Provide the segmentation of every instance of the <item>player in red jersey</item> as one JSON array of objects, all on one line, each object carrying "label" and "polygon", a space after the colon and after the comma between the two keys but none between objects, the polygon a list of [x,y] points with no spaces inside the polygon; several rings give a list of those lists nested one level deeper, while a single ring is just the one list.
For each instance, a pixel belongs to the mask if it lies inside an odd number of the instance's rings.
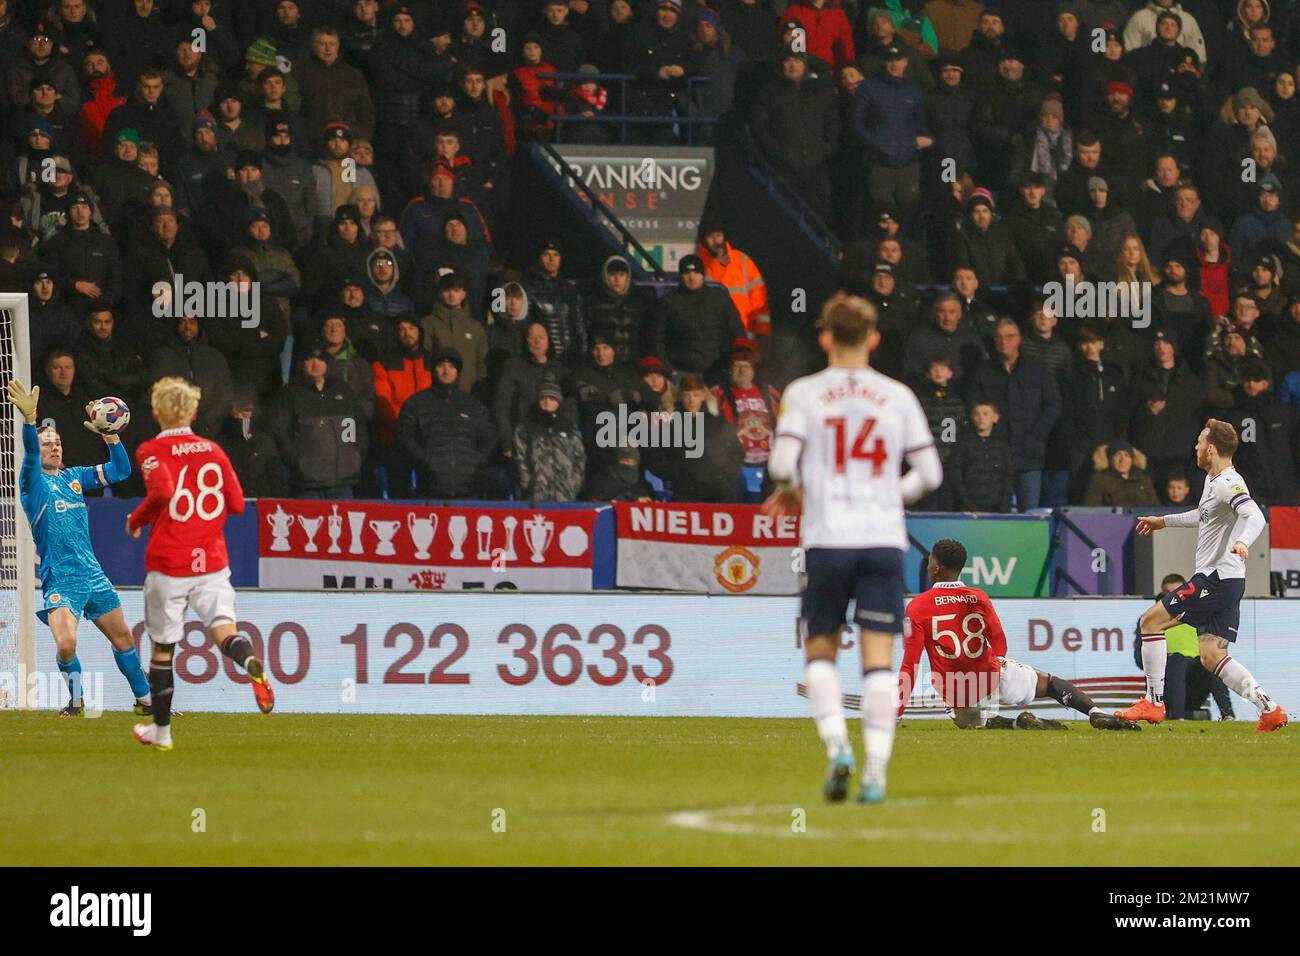
[{"label": "player in red jersey", "polygon": [[1085,715],[1094,728],[1110,730],[1140,730],[1140,725],[1102,710],[1073,684],[1006,657],[1007,642],[1002,625],[985,591],[963,584],[958,578],[968,559],[965,547],[953,539],[942,539],[933,545],[926,568],[934,587],[912,599],[906,611],[904,659],[899,679],[900,719],[915,684],[915,671],[923,650],[928,654],[934,687],[947,704],[958,727],[965,729],[984,727],[994,729],[1066,729],[1064,722],[1041,719],[1027,710],[1014,719],[988,713],[1003,708],[1020,708],[1035,700],[1050,698]]},{"label": "player in red jersey", "polygon": [[146,552],[146,577],[144,587],[145,623],[152,645],[150,680],[153,697],[153,724],[135,724],[134,735],[139,742],[163,750],[173,749],[170,725],[173,688],[172,654],[183,635],[186,610],[192,608],[221,652],[248,672],[258,709],[269,714],[275,699],[261,661],[253,655],[250,640],[237,632],[233,590],[223,529],[226,513],[242,513],[245,503],[242,487],[225,453],[216,442],[194,434],[190,427],[198,408],[201,390],[181,377],[165,377],[154,384],[151,393],[152,412],[163,431],[139,447],[136,455],[146,484],[147,498],[127,519],[126,532],[136,538],[146,526],[153,525]]}]

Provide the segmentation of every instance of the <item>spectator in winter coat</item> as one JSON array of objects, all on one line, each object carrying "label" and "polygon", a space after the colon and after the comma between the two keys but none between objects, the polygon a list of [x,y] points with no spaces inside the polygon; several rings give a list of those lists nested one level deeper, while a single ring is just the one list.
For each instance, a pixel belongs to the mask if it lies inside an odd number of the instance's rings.
[{"label": "spectator in winter coat", "polygon": [[1145,456],[1137,460],[1139,454],[1129,442],[1119,439],[1097,449],[1094,458],[1094,472],[1089,479],[1083,503],[1091,507],[1141,507],[1155,505],[1159,503],[1151,478],[1141,466],[1145,461]]},{"label": "spectator in winter coat", "polygon": [[[12,60],[5,59],[5,90],[8,101],[15,110],[29,105],[32,79],[38,74],[48,76],[53,83],[65,111],[74,111],[81,102],[81,90],[75,70],[58,51],[53,32],[43,23],[37,23],[25,42],[24,50]],[[11,3],[10,13],[16,13],[17,4]]]},{"label": "spectator in winter coat", "polygon": [[445,499],[482,497],[485,491],[482,472],[495,447],[495,436],[486,407],[457,382],[462,364],[460,353],[452,348],[443,348],[433,355],[435,380],[430,387],[417,392],[404,404],[398,420],[399,439],[405,452],[416,464],[418,494]]},{"label": "spectator in winter coat", "polygon": [[546,379],[538,389],[534,404],[526,418],[514,428],[512,460],[514,464],[516,481],[524,499],[532,503],[576,501],[585,483],[586,452],[578,432],[560,412],[564,397],[558,384]]},{"label": "spectator in winter coat", "polygon": [[1200,63],[1207,63],[1208,53],[1204,36],[1196,19],[1176,0],[1151,0],[1129,18],[1125,26],[1123,37],[1125,49],[1131,52],[1148,46],[1156,39],[1159,19],[1167,11],[1177,16],[1181,43],[1196,53]]},{"label": "spectator in winter coat", "polygon": [[1272,172],[1263,175],[1259,182],[1254,206],[1241,214],[1233,224],[1228,243],[1236,253],[1239,262],[1251,262],[1266,240],[1272,239],[1277,245],[1284,245],[1292,236],[1292,221],[1282,210],[1281,183]]},{"label": "spectator in winter coat", "polygon": [[265,498],[286,497],[289,492],[287,477],[279,449],[268,424],[270,414],[258,415],[254,397],[246,392],[237,392],[232,402],[230,417],[226,420],[219,443],[230,459],[232,467],[247,498]]},{"label": "spectator in winter coat", "polygon": [[1071,501],[1082,500],[1085,483],[1091,474],[1091,456],[1097,447],[1123,431],[1129,407],[1123,371],[1102,358],[1106,347],[1104,333],[1094,325],[1085,322],[1078,333],[1076,359],[1062,388],[1064,430],[1069,439],[1070,463],[1073,489],[1070,496]]},{"label": "spectator in winter coat", "polygon": [[56,271],[64,288],[69,290],[68,304],[83,316],[94,306],[112,308],[120,298],[123,280],[122,267],[116,246],[111,237],[92,222],[93,198],[86,192],[77,192],[71,197],[68,208],[68,225],[43,246],[43,256]]},{"label": "spectator in winter coat", "polygon": [[180,130],[187,131],[191,129],[198,112],[208,109],[221,79],[221,70],[208,59],[206,45],[203,51],[195,49],[193,37],[184,33],[176,39],[173,49],[174,53],[172,63],[163,76],[165,99],[175,116]]},{"label": "spectator in winter coat", "polygon": [[1162,270],[1162,283],[1153,293],[1153,308],[1156,315],[1156,326],[1163,329],[1177,341],[1185,356],[1199,356],[1203,343],[1211,328],[1214,319],[1207,299],[1189,287],[1189,282],[1198,275],[1188,267],[1196,260],[1184,253],[1168,253],[1165,258]]},{"label": "spectator in winter coat", "polygon": [[[360,211],[356,205],[346,204],[336,210],[331,224],[310,248],[298,256],[303,278],[303,291],[310,306],[322,308],[338,295],[337,281],[339,277],[361,275],[366,271],[368,258],[373,249],[362,235]],[[408,270],[401,264],[401,254],[390,249],[398,265],[399,275],[405,277]]]},{"label": "spectator in winter coat", "polygon": [[603,461],[594,471],[589,481],[586,498],[591,501],[653,501],[651,488],[644,477],[639,450],[635,447],[627,447],[603,452],[598,460]]},{"label": "spectator in winter coat", "polygon": [[798,0],[786,8],[786,15],[796,17],[806,30],[806,51],[828,62],[836,75],[847,65],[853,62],[856,58],[851,23],[837,0]]},{"label": "spectator in winter coat", "polygon": [[400,275],[395,256],[386,249],[376,248],[367,256],[367,270],[368,286],[366,290],[367,307],[374,311],[393,317],[414,311],[415,303],[399,286]]},{"label": "spectator in winter coat", "polygon": [[488,347],[487,366],[487,381],[494,389],[508,360],[525,355],[524,340],[524,331],[529,318],[529,305],[527,294],[517,281],[503,284],[501,302],[503,307],[499,312],[495,309],[489,309],[486,327]]},{"label": "spectator in winter coat", "polygon": [[[1260,337],[1266,359],[1272,366],[1276,380],[1283,381],[1291,374],[1300,370],[1300,296],[1292,295],[1285,314],[1261,320]],[[1279,393],[1284,390],[1279,387]]]},{"label": "spectator in winter coat", "polygon": [[856,91],[851,119],[854,131],[869,147],[871,162],[869,197],[876,207],[897,207],[907,217],[919,197],[919,153],[934,143],[926,124],[923,93],[919,85],[905,76],[909,58],[901,47],[892,47],[886,55],[884,72],[863,81]]},{"label": "spectator in winter coat", "polygon": [[374,109],[364,75],[340,57],[341,47],[338,31],[331,27],[317,27],[311,34],[311,55],[297,64],[294,70],[302,95],[302,113],[312,131],[323,130],[330,122],[343,121],[361,138],[372,140],[375,130]]},{"label": "spectator in winter coat", "polygon": [[978,96],[964,80],[965,69],[956,58],[944,57],[937,64],[940,81],[937,87],[925,93],[925,112],[928,128],[932,131],[937,155],[955,160],[959,169],[973,169],[975,162],[975,151],[972,135],[972,124],[978,105]]},{"label": "spectator in winter coat", "polygon": [[193,429],[204,437],[217,438],[222,429],[233,393],[233,386],[229,366],[221,353],[206,342],[199,319],[191,316],[182,316],[174,321],[175,332],[171,341],[159,347],[148,358],[148,380],[152,383],[165,376],[178,376],[198,386],[203,395]]},{"label": "spectator in winter coat", "polygon": [[1047,441],[1060,416],[1060,400],[1057,387],[1046,367],[1021,354],[1021,333],[1016,321],[1005,317],[997,324],[994,340],[997,355],[981,366],[974,380],[971,395],[979,402],[993,405],[998,412],[1000,433],[1007,441],[1011,450],[1017,505],[1020,511],[1040,507],[1043,473],[1046,463]]},{"label": "spectator in winter coat", "polygon": [[1188,254],[1196,247],[1202,229],[1211,224],[1218,225],[1203,211],[1199,191],[1195,185],[1188,183],[1179,186],[1175,192],[1173,213],[1156,220],[1151,229],[1148,245],[1150,256],[1156,261],[1164,261],[1165,256],[1176,244],[1180,254]]},{"label": "spectator in winter coat", "polygon": [[471,393],[477,384],[485,379],[487,372],[487,335],[482,323],[473,317],[467,299],[465,282],[456,272],[448,272],[437,280],[437,298],[430,313],[421,320],[424,349],[435,354],[450,348],[459,355],[461,362],[457,370],[456,383],[463,392]]},{"label": "spectator in winter coat", "polygon": [[53,269],[42,264],[34,264],[31,268],[27,285],[29,307],[30,353],[33,365],[38,366],[46,353],[53,349],[71,350],[77,341],[80,333],[80,324],[73,309],[60,301],[57,283],[57,274]]},{"label": "spectator in winter coat", "polygon": [[1051,280],[1055,271],[1054,251],[1061,245],[1064,223],[1060,212],[1056,207],[1045,202],[1047,184],[1042,174],[1030,172],[1022,177],[1018,187],[1020,198],[1002,221],[1010,235],[1024,267],[1027,279],[1036,286]]},{"label": "spectator in winter coat", "polygon": [[971,266],[984,282],[990,285],[1004,285],[1025,280],[1026,274],[1012,235],[1003,223],[994,221],[994,199],[987,189],[976,189],[968,202],[969,222],[959,237],[958,248],[959,262]]},{"label": "spectator in winter coat", "polygon": [[[206,258],[198,247],[181,236],[178,216],[172,208],[160,206],[150,212],[148,232],[129,248],[124,258],[124,304],[130,320],[132,338],[140,342],[134,319],[137,314],[150,312],[155,298],[154,289],[157,282],[170,283],[176,275],[184,275],[187,280],[206,281],[211,280],[211,271]],[[158,339],[149,343],[157,345]],[[170,336],[170,324],[166,337]]]},{"label": "spectator in winter coat", "polygon": [[788,49],[780,62],[781,77],[765,84],[757,94],[750,122],[751,132],[758,146],[768,160],[819,217],[825,219],[830,211],[830,185],[828,161],[837,148],[839,137],[838,121],[832,89],[809,75],[808,55]]},{"label": "spectator in winter coat", "polygon": [[[428,36],[429,23],[417,24],[413,7],[403,3],[386,8],[386,29],[374,31],[373,58],[365,57],[365,63],[351,62],[358,69],[369,70],[370,86],[375,100],[377,151],[386,158],[398,157],[408,131],[417,124],[424,91],[434,83],[448,83],[451,79],[451,58],[440,56]],[[351,60],[347,31],[345,27],[344,53]],[[365,8],[370,5],[364,3],[353,6]]]},{"label": "spectator in winter coat", "polygon": [[744,455],[735,427],[716,413],[716,403],[703,379],[696,374],[688,374],[681,377],[678,388],[682,414],[702,414],[702,454],[695,458],[688,457],[686,447],[647,450],[646,460],[649,468],[672,486],[672,497],[674,501],[724,503],[738,501]]},{"label": "spectator in winter coat", "polygon": [[1241,434],[1251,426],[1253,441],[1242,441],[1233,462],[1248,483],[1252,493],[1268,505],[1294,505],[1300,502],[1300,483],[1296,480],[1300,467],[1300,410],[1281,402],[1271,389],[1271,373],[1264,362],[1251,362],[1243,373],[1234,405],[1225,418]]},{"label": "spectator in winter coat", "polygon": [[48,353],[41,368],[43,383],[37,409],[37,419],[42,422],[51,421],[63,442],[64,467],[91,466],[104,462],[106,449],[102,441],[83,427],[86,417],[85,405],[94,398],[81,384],[77,377],[75,360],[71,352],[56,348]]},{"label": "spectator in winter coat", "polygon": [[379,443],[378,457],[385,463],[388,474],[388,488],[392,496],[399,497],[409,493],[413,463],[398,441],[398,419],[404,403],[415,393],[430,386],[434,379],[432,355],[421,348],[422,330],[419,321],[413,314],[402,314],[396,321],[396,346],[373,364],[376,399],[375,427]]},{"label": "spectator in winter coat", "polygon": [[637,369],[648,391],[647,401],[656,411],[669,412],[676,410],[677,404],[677,392],[668,378],[666,365],[658,357],[648,356],[637,362]]},{"label": "spectator in winter coat", "polygon": [[651,326],[649,353],[665,358],[675,370],[699,374],[718,382],[724,376],[727,358],[734,341],[745,336],[744,329],[730,296],[725,289],[706,285],[703,264],[697,255],[687,255],[679,261],[679,286],[665,294],[659,301]]},{"label": "spectator in winter coat", "polygon": [[85,330],[78,338],[73,350],[82,383],[91,394],[97,396],[112,395],[120,397],[133,407],[142,392],[145,382],[144,366],[135,349],[115,333],[116,320],[113,312],[106,308],[94,307],[88,314]]},{"label": "spectator in winter coat", "polygon": [[353,142],[353,135],[349,127],[339,121],[328,125],[324,132],[324,154],[312,167],[314,182],[316,215],[323,217],[330,216],[342,205],[356,202],[356,191],[364,187],[376,189],[374,178],[368,170],[349,160]]},{"label": "spectator in winter coat", "polygon": [[600,417],[604,412],[617,416],[621,405],[627,412],[639,412],[647,405],[650,396],[640,377],[632,366],[616,361],[616,354],[612,341],[600,334],[593,336],[590,361],[576,369],[571,380],[573,393],[577,400],[578,423],[587,449],[589,460],[596,460]]},{"label": "spectator in winter coat", "polygon": [[918,329],[908,338],[904,352],[903,367],[904,374],[914,381],[922,376],[934,357],[941,355],[954,355],[956,359],[954,386],[963,389],[987,355],[979,335],[969,323],[963,322],[961,301],[954,293],[942,293],[935,298],[933,306],[933,322],[929,325]]},{"label": "spectator in winter coat", "polygon": [[951,481],[948,475],[948,463],[956,447],[957,441],[967,428],[966,407],[952,387],[954,357],[945,355],[935,357],[929,364],[925,379],[913,386],[924,412],[945,470],[945,480],[941,487],[930,493],[913,507],[919,511],[952,511],[953,495]]},{"label": "spectator in winter coat", "polygon": [[356,395],[368,424],[374,415],[376,399],[373,364],[362,356],[348,337],[345,320],[336,310],[327,310],[320,323],[320,337],[318,345],[329,353],[332,374]]},{"label": "spectator in winter coat", "polygon": [[104,128],[103,144],[115,143],[119,132],[127,127],[136,130],[141,140],[153,143],[158,147],[164,170],[169,170],[184,152],[185,146],[182,128],[174,110],[164,97],[163,72],[149,67],[140,73],[131,99],[110,114]]},{"label": "spectator in winter coat", "polygon": [[531,315],[546,324],[556,359],[561,363],[572,366],[581,362],[586,353],[589,332],[581,294],[575,281],[562,276],[563,254],[559,245],[553,240],[546,240],[538,256],[537,265],[526,278],[524,284],[530,305]]},{"label": "spectator in winter coat", "polygon": [[569,379],[569,370],[558,362],[551,347],[547,323],[535,317],[525,320],[521,338],[523,353],[507,360],[496,384],[493,400],[493,417],[504,455],[512,457],[516,427],[526,418],[535,403],[538,390],[545,380],[560,385],[562,392]]},{"label": "spectator in winter coat", "polygon": [[681,3],[677,0],[656,0],[652,21],[640,20],[629,25],[624,34],[621,62],[639,81],[631,86],[631,112],[643,115],[669,115],[677,104],[685,105],[686,81],[691,61],[691,34],[681,21]]},{"label": "spectator in winter coat", "polygon": [[[292,224],[293,233],[278,235],[278,241],[291,252],[302,248],[310,242],[319,224],[318,219],[333,215],[334,209],[323,210],[318,204],[318,190],[313,168],[309,162],[297,153],[298,148],[293,125],[284,118],[273,114],[267,118],[265,129],[266,146],[261,167],[262,180],[267,188],[280,196],[285,201]],[[357,170],[357,177],[360,182],[362,171]]]},{"label": "spectator in winter coat", "polygon": [[1137,227],[1131,216],[1112,201],[1109,185],[1102,177],[1093,177],[1089,182],[1089,204],[1085,214],[1091,229],[1091,238],[1087,252],[1094,253],[1102,263],[1095,273],[1104,280],[1116,281],[1115,261],[1126,238],[1137,236]]},{"label": "spectator in winter coat", "polygon": [[1174,339],[1158,330],[1153,341],[1151,359],[1136,370],[1131,390],[1134,406],[1130,422],[1130,432],[1135,443],[1145,451],[1148,462],[1147,470],[1159,484],[1164,478],[1187,467],[1189,452],[1204,422],[1203,406],[1204,384],[1178,355]]},{"label": "spectator in winter coat", "polygon": [[1233,251],[1224,240],[1217,226],[1207,225],[1201,231],[1196,253],[1200,291],[1210,303],[1211,313],[1215,317],[1226,314],[1230,306],[1231,280],[1231,271],[1233,267]]},{"label": "spectator in winter coat", "polygon": [[955,508],[960,511],[1002,513],[1010,511],[1013,487],[1012,451],[1003,440],[993,434],[999,415],[990,403],[976,403],[970,410],[971,428],[962,435],[949,462],[951,469],[949,473]]},{"label": "spectator in winter coat", "polygon": [[1235,394],[1247,369],[1259,361],[1259,356],[1250,354],[1246,337],[1234,326],[1229,326],[1222,333],[1219,346],[1204,362],[1204,375],[1206,382],[1205,403],[1212,413],[1226,413],[1235,403]]},{"label": "spectator in winter coat", "polygon": [[1058,320],[1053,312],[1039,300],[1035,305],[1022,341],[1021,353],[1047,368],[1053,379],[1060,386],[1073,358],[1071,349],[1057,332]]},{"label": "spectator in winter coat", "polygon": [[612,255],[604,261],[599,282],[593,293],[584,300],[592,338],[602,336],[614,347],[616,362],[626,365],[636,362],[643,353],[643,341],[647,336],[647,330],[654,304],[653,296],[633,285],[630,266],[626,258],[620,255]]},{"label": "spectator in winter coat", "polygon": [[350,499],[359,480],[368,442],[368,425],[360,403],[352,390],[330,375],[330,357],[324,349],[312,349],[302,357],[300,377],[280,394],[272,411],[272,427],[282,460],[289,466],[291,492],[295,497],[325,499]]}]

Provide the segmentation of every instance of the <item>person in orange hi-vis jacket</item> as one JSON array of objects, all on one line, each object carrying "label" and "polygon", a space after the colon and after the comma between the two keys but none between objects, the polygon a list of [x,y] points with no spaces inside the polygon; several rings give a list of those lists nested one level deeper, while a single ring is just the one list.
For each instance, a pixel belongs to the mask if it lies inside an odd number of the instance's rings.
[{"label": "person in orange hi-vis jacket", "polygon": [[750,338],[754,339],[760,356],[766,354],[768,340],[771,334],[771,322],[766,284],[757,266],[750,257],[727,242],[725,231],[721,223],[706,221],[701,227],[698,254],[704,264],[707,277],[726,287]]}]

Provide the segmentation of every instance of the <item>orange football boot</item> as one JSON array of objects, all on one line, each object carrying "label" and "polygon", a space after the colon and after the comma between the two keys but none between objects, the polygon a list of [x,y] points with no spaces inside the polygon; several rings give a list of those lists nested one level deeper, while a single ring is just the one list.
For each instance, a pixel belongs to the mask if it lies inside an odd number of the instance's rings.
[{"label": "orange football boot", "polygon": [[1288,715],[1283,706],[1279,705],[1272,710],[1261,715],[1256,727],[1256,733],[1269,733],[1280,729],[1288,724]]},{"label": "orange football boot", "polygon": [[1132,706],[1126,710],[1115,712],[1115,716],[1132,721],[1146,721],[1153,724],[1160,724],[1165,720],[1166,712],[1165,705],[1152,703],[1149,699],[1143,697]]}]

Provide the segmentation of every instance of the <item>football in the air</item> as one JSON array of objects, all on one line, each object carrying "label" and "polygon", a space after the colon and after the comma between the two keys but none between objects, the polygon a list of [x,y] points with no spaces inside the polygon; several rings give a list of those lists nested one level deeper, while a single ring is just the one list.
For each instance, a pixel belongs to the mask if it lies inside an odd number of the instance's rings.
[{"label": "football in the air", "polygon": [[130,412],[126,403],[120,398],[110,396],[98,399],[90,403],[88,410],[89,417],[92,423],[100,432],[117,433],[130,422]]}]

